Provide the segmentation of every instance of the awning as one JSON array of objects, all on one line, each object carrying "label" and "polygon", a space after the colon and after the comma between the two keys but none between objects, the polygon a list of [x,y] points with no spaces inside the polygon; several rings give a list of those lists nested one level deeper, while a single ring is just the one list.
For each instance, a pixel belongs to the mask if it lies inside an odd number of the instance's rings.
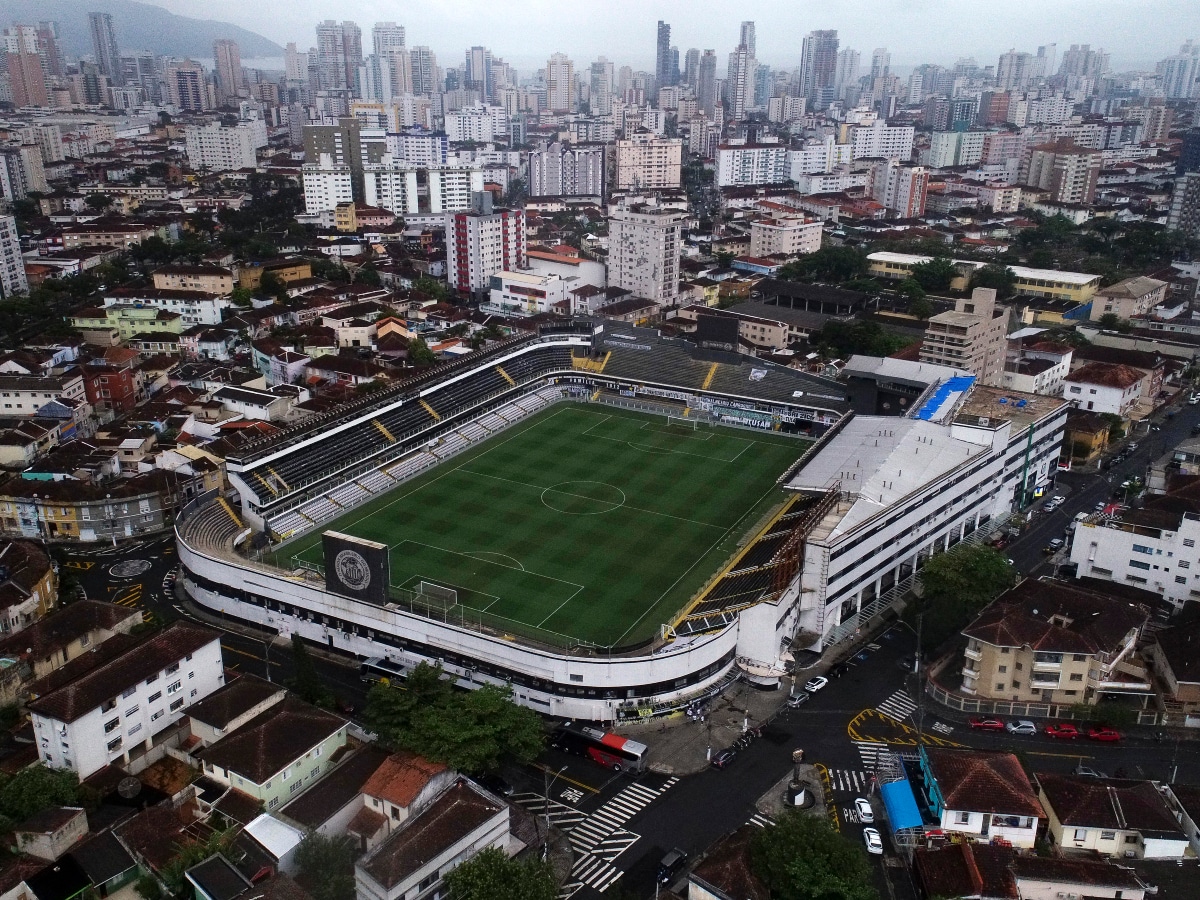
[{"label": "awning", "polygon": [[882,784],[880,790],[893,834],[898,831],[923,826],[923,820],[910,784],[907,779]]}]

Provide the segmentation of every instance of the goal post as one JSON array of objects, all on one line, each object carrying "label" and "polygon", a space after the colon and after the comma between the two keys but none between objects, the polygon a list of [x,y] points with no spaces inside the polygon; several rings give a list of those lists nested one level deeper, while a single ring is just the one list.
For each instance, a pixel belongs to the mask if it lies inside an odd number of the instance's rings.
[{"label": "goal post", "polygon": [[667,427],[677,427],[689,429],[694,431],[698,429],[699,423],[697,419],[681,416],[667,415]]},{"label": "goal post", "polygon": [[434,583],[422,580],[415,587],[414,594],[426,606],[444,611],[456,607],[458,600],[458,590]]}]

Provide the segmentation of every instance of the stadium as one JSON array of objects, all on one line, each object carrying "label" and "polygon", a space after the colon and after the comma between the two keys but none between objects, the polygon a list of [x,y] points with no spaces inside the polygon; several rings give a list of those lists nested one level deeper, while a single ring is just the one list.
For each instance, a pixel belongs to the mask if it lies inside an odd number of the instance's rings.
[{"label": "stadium", "polygon": [[797,634],[803,538],[827,510],[825,492],[788,490],[788,480],[844,420],[850,406],[839,383],[744,356],[726,339],[688,341],[625,325],[579,321],[524,333],[242,448],[226,465],[234,494],[197,497],[181,512],[176,525],[185,588],[198,604],[287,635],[294,633],[359,658],[382,657],[403,668],[438,660],[461,684],[510,683],[517,701],[556,715],[608,721],[675,708],[720,688],[739,673],[738,660],[777,661]]}]

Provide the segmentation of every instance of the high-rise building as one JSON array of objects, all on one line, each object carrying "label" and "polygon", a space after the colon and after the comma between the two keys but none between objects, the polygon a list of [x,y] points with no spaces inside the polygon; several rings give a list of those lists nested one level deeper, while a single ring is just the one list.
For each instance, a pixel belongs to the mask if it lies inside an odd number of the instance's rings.
[{"label": "high-rise building", "polygon": [[265,121],[255,118],[230,126],[215,121],[204,125],[189,125],[184,128],[185,146],[189,164],[193,170],[214,172],[229,171],[255,167],[257,163],[256,150],[267,145],[267,131]]},{"label": "high-rise building", "polygon": [[244,88],[244,78],[241,63],[240,48],[236,41],[225,39],[214,40],[213,48],[217,98],[219,105],[225,105],[239,97],[239,92]]},{"label": "high-rise building", "polygon": [[1187,99],[1200,96],[1200,46],[1189,40],[1182,46],[1179,54],[1163,60],[1158,64],[1158,71],[1161,81],[1164,96],[1168,99]]},{"label": "high-rise building", "polygon": [[0,299],[6,299],[28,292],[28,287],[15,219],[13,216],[0,216]]},{"label": "high-rise building", "polygon": [[614,69],[613,63],[602,56],[591,64],[589,84],[590,92],[590,107],[592,115],[603,116],[611,115],[612,110],[612,93]]},{"label": "high-rise building", "polygon": [[24,199],[32,192],[49,192],[40,148],[35,144],[21,144],[10,146],[0,147],[0,200],[10,201]]},{"label": "high-rise building", "polygon": [[684,69],[682,79],[685,84],[695,93],[698,87],[699,71],[701,56],[701,51],[696,48],[690,48],[685,55]]},{"label": "high-rise building", "polygon": [[1167,228],[1181,231],[1194,240],[1200,240],[1200,172],[1187,172],[1176,179],[1167,224]]},{"label": "high-rise building", "polygon": [[554,53],[547,62],[545,77],[547,104],[548,110],[553,113],[563,113],[574,112],[576,105],[576,89],[573,62],[564,53]]},{"label": "high-rise building", "polygon": [[997,89],[1003,91],[1020,90],[1026,88],[1033,77],[1034,63],[1034,58],[1030,53],[1011,50],[1000,55],[996,71],[996,83]]},{"label": "high-rise building", "polygon": [[1183,134],[1176,171],[1179,176],[1190,172],[1200,172],[1200,127],[1193,127]]},{"label": "high-rise building", "polygon": [[887,77],[890,73],[890,54],[886,47],[875,49],[872,55],[872,63],[870,77],[873,79]]},{"label": "high-rise building", "polygon": [[969,299],[958,299],[953,310],[930,317],[920,351],[920,362],[964,369],[976,375],[983,384],[996,384],[1003,374],[1006,352],[1007,315],[1005,309],[996,304],[996,290],[976,287]]},{"label": "high-rise building", "polygon": [[714,50],[705,50],[699,62],[697,85],[697,100],[699,108],[710,120],[714,117],[717,100],[716,55]]},{"label": "high-rise building", "polygon": [[802,43],[799,91],[808,101],[811,108],[822,109],[828,106],[828,99],[835,86],[839,42],[837,30],[815,30],[805,37]]},{"label": "high-rise building", "polygon": [[1094,201],[1096,188],[1103,157],[1102,151],[1080,146],[1070,139],[1062,139],[1049,143],[1031,147],[1022,166],[1020,179],[1022,183],[1049,191],[1048,200],[1053,203],[1081,205],[1089,205]]},{"label": "high-rise building", "polygon": [[359,77],[359,68],[363,63],[361,31],[355,22],[345,21],[340,24],[333,20],[326,20],[316,26],[317,42],[317,59],[319,86],[322,90],[348,92],[357,96],[360,90]]},{"label": "high-rise building", "polygon": [[928,182],[928,172],[925,167],[899,163],[895,158],[875,162],[872,167],[869,189],[874,199],[883,204],[891,214],[901,218],[917,218],[924,215]]},{"label": "high-rise building", "polygon": [[1039,46],[1034,62],[1035,64],[1035,69],[1034,73],[1035,77],[1047,78],[1054,74],[1057,51],[1056,44],[1052,43],[1051,44]]},{"label": "high-rise building", "polygon": [[410,52],[412,87],[412,93],[419,96],[431,96],[440,90],[439,85],[441,78],[435,55],[428,46],[414,46]]},{"label": "high-rise building", "polygon": [[745,46],[747,49],[751,58],[756,58],[756,41],[755,22],[747,20],[742,22],[740,26],[739,37],[739,46]]},{"label": "high-rise building", "polygon": [[530,153],[528,190],[530,197],[545,196],[574,196],[603,197],[605,192],[606,145],[601,143],[584,143],[572,145],[566,142],[555,142]]},{"label": "high-rise building", "polygon": [[745,45],[741,45],[729,56],[726,82],[725,86],[727,119],[735,121],[745,118],[747,108],[754,103],[754,85],[756,64]]},{"label": "high-rise building", "polygon": [[103,12],[89,12],[89,21],[96,64],[100,74],[107,76],[111,84],[120,86],[123,82],[120,81],[119,50],[111,15]]},{"label": "high-rise building", "polygon": [[36,29],[30,26],[16,25],[0,32],[0,48],[4,53],[4,60],[8,72],[13,103],[18,107],[48,106],[48,97],[42,60],[38,53],[37,34]]},{"label": "high-rise building", "polygon": [[463,87],[470,90],[478,91],[485,102],[494,96],[494,86],[492,76],[492,55],[490,49],[482,46],[475,46],[466,51]]},{"label": "high-rise building", "polygon": [[682,140],[662,137],[647,131],[639,131],[630,135],[628,139],[616,141],[616,190],[649,190],[676,189],[681,186]]},{"label": "high-rise building", "polygon": [[1109,55],[1102,49],[1092,50],[1088,44],[1078,45],[1073,43],[1068,50],[1064,52],[1058,75],[1065,77],[1071,76],[1096,79],[1108,71]]},{"label": "high-rise building", "polygon": [[476,195],[473,209],[468,212],[458,212],[452,216],[447,229],[447,247],[448,281],[451,287],[466,294],[489,289],[492,276],[498,272],[526,268],[526,232],[524,211],[519,209],[493,208],[490,193],[482,192]]},{"label": "high-rise building", "polygon": [[120,58],[123,83],[127,89],[136,88],[140,90],[145,100],[155,103],[162,101],[161,79],[154,54],[148,51],[123,51]]},{"label": "high-rise building", "polygon": [[209,109],[207,82],[204,69],[201,65],[189,59],[171,64],[167,71],[166,77],[169,102],[185,111],[203,111]]},{"label": "high-rise building", "polygon": [[671,26],[660,19],[657,24],[655,82],[657,89],[675,84],[671,77],[671,43],[670,38]]},{"label": "high-rise building", "polygon": [[847,99],[847,92],[858,85],[860,74],[860,51],[850,48],[845,48],[838,52],[834,83],[835,93],[838,98],[843,100]]},{"label": "high-rise building", "polygon": [[372,29],[372,47],[374,55],[383,57],[392,52],[405,49],[406,45],[406,36],[405,27],[389,21],[390,22],[377,22]]},{"label": "high-rise building", "polygon": [[628,203],[623,200],[610,212],[608,276],[609,285],[631,291],[635,297],[653,301],[663,307],[678,304],[682,222],[688,217],[686,213],[663,208],[653,203]]},{"label": "high-rise building", "polygon": [[44,73],[49,77],[62,77],[66,75],[66,68],[63,55],[59,41],[57,23],[52,21],[40,21],[36,27],[37,51],[42,60]]}]

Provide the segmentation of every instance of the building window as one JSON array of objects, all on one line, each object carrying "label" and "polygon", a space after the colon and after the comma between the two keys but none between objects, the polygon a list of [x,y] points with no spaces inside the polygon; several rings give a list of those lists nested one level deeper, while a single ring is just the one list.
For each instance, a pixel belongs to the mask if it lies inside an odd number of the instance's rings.
[{"label": "building window", "polygon": [[104,724],[104,729],[105,733],[110,733],[119,727],[120,722],[120,718],[115,718]]},{"label": "building window", "polygon": [[139,708],[138,704],[128,709],[124,712],[124,716],[128,717],[133,715],[138,712]]},{"label": "building window", "polygon": [[168,685],[166,692],[169,695],[173,694],[178,692],[181,688],[182,681],[178,680]]},{"label": "building window", "polygon": [[149,702],[154,702],[162,698],[162,691],[152,694],[149,698]]},{"label": "building window", "polygon": [[185,699],[181,698],[170,704],[170,711],[174,712],[183,707],[184,700]]},{"label": "building window", "polygon": [[176,662],[166,668],[166,674],[172,674],[177,671],[178,671],[180,667],[180,663]]},{"label": "building window", "polygon": [[1087,837],[1087,829],[1078,828],[1074,830],[1074,840],[1080,842],[1085,841]]},{"label": "building window", "polygon": [[1148,563],[1136,560],[1130,560],[1129,563],[1130,567],[1131,567],[1143,570],[1149,570],[1152,566]]},{"label": "building window", "polygon": [[1082,681],[1083,677],[1082,673],[1071,673],[1069,680],[1073,682],[1077,682]]},{"label": "building window", "polygon": [[969,811],[961,811],[956,813],[956,824],[968,824],[970,820],[970,815]]},{"label": "building window", "polygon": [[1134,834],[1126,834],[1124,838],[1124,843],[1129,844],[1134,844],[1138,843],[1138,836],[1135,832]]},{"label": "building window", "polygon": [[151,717],[151,721],[155,721],[164,715],[164,710],[159,710],[154,712]]},{"label": "building window", "polygon": [[1100,836],[1101,840],[1107,841],[1111,841],[1115,840],[1116,836],[1115,831],[1102,831]]}]

